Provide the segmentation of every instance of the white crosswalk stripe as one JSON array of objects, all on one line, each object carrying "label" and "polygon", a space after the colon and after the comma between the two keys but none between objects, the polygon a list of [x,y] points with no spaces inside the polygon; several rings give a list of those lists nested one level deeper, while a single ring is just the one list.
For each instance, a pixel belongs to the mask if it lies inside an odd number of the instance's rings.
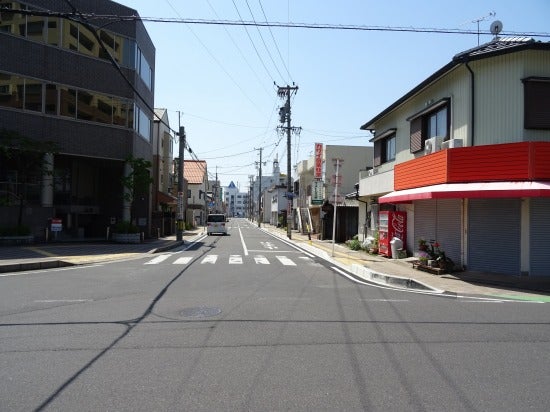
[{"label": "white crosswalk stripe", "polygon": [[[241,265],[250,261],[243,260],[243,255],[231,255],[225,260],[226,258],[219,259],[220,255],[210,254],[203,257],[199,264],[211,264],[213,265],[218,263],[222,264]],[[160,264],[174,255],[175,259],[171,264],[176,265],[186,265],[192,262],[196,258],[193,256],[182,256],[178,257],[173,254],[161,254],[143,264],[150,265]],[[285,266],[297,266],[297,264],[289,257],[281,255],[276,256],[276,261]],[[255,255],[253,258],[255,264],[260,265],[269,265],[273,263],[264,255]],[[314,260],[305,256],[298,256],[299,261],[310,265],[314,265],[316,264]]]},{"label": "white crosswalk stripe", "polygon": [[264,256],[260,255],[256,255],[258,256],[254,256],[255,263],[257,264],[261,264],[266,265],[270,264],[269,260]]},{"label": "white crosswalk stripe", "polygon": [[242,256],[238,255],[230,255],[229,260],[229,264],[241,264],[243,263]]},{"label": "white crosswalk stripe", "polygon": [[172,255],[168,254],[164,254],[156,257],[145,263],[145,264],[149,264],[151,265],[160,263],[165,260]]},{"label": "white crosswalk stripe", "polygon": [[186,257],[181,257],[177,259],[177,260],[172,263],[174,264],[179,264],[184,265],[189,263],[193,258],[192,256],[184,256]]},{"label": "white crosswalk stripe", "polygon": [[276,257],[283,265],[288,266],[296,266],[296,262],[295,264],[292,260],[285,256],[276,256]]},{"label": "white crosswalk stripe", "polygon": [[218,258],[218,255],[207,255],[201,262],[201,264],[215,264]]}]

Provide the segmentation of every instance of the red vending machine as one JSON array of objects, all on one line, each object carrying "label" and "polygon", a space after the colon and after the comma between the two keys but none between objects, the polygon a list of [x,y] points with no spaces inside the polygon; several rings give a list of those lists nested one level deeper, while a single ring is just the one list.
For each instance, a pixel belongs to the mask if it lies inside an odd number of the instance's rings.
[{"label": "red vending machine", "polygon": [[395,236],[403,241],[403,249],[406,249],[406,212],[379,211],[379,254],[388,257],[392,257],[392,254],[390,242]]}]

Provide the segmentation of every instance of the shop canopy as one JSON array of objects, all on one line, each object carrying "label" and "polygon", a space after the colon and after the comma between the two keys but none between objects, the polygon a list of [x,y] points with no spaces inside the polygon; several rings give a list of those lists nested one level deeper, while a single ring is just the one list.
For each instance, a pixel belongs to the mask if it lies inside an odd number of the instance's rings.
[{"label": "shop canopy", "polygon": [[527,197],[550,197],[550,181],[527,181],[515,182],[509,181],[507,182],[487,182],[465,183],[457,183],[441,184],[396,191],[382,196],[378,199],[379,203],[407,203],[415,200],[438,199],[465,198],[504,198]]}]

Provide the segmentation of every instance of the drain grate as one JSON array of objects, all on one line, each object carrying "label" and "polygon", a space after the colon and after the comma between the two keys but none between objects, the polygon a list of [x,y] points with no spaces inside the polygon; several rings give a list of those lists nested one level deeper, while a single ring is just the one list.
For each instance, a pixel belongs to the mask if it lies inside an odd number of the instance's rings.
[{"label": "drain grate", "polygon": [[180,312],[180,316],[191,318],[203,318],[216,316],[222,313],[222,309],[215,307],[193,307],[189,308],[186,308]]}]

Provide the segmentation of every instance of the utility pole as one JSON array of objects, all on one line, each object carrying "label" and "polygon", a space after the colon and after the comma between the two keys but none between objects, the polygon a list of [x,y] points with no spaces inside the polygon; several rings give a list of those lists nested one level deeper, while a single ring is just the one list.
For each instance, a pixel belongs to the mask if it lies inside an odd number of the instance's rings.
[{"label": "utility pole", "polygon": [[260,229],[261,225],[261,220],[262,210],[261,206],[262,188],[262,154],[263,148],[255,149],[255,150],[259,150],[260,155],[259,168],[259,183],[258,204],[258,226]]},{"label": "utility pole", "polygon": [[290,240],[292,238],[291,231],[292,213],[293,191],[291,173],[291,133],[299,133],[302,129],[299,127],[291,127],[291,107],[290,100],[292,93],[296,94],[298,89],[297,85],[289,86],[288,85],[284,87],[278,87],[278,96],[283,99],[286,99],[285,105],[279,108],[280,123],[284,125],[286,120],[286,126],[279,126],[278,128],[286,130],[287,138],[287,236]]},{"label": "utility pole", "polygon": [[340,164],[344,160],[337,158],[332,160],[336,163],[335,164],[336,172],[334,176],[334,195],[333,208],[334,206],[333,213],[333,219],[332,242],[332,256],[334,256],[335,246],[336,229],[337,209],[338,201],[339,197],[338,192],[338,188],[341,184],[340,173]]},{"label": "utility pole", "polygon": [[178,174],[178,198],[177,221],[177,227],[176,238],[179,242],[183,240],[183,236],[185,217],[185,212],[184,205],[185,197],[183,192],[184,190],[184,153],[186,137],[184,128],[181,124],[181,116],[178,110],[179,126],[179,151]]},{"label": "utility pole", "polygon": [[253,194],[254,196],[253,183],[254,175],[249,175],[249,180],[250,182],[249,187],[248,208],[248,220],[253,221],[254,212],[253,203]]}]

